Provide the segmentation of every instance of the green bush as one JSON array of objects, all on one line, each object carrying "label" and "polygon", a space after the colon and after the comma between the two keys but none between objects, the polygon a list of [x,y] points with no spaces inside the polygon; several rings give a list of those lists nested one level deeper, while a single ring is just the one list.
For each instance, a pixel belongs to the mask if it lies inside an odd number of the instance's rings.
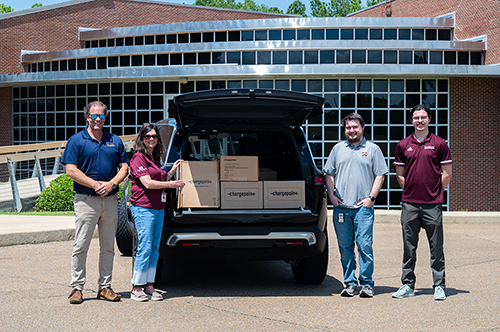
[{"label": "green bush", "polygon": [[[73,202],[75,193],[73,187],[73,180],[65,174],[62,175],[51,181],[50,185],[43,191],[36,201],[34,210],[38,212],[47,212],[70,211],[74,211],[74,206]],[[117,193],[118,203],[123,195],[123,183],[121,183],[119,192]]]}]

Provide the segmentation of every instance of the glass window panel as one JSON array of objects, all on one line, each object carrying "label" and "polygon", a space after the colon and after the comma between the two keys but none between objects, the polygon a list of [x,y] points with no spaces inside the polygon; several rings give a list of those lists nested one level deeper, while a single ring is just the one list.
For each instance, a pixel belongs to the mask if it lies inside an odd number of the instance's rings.
[{"label": "glass window panel", "polygon": [[324,29],[312,29],[312,40],[324,40],[325,33]]},{"label": "glass window panel", "polygon": [[283,40],[295,40],[296,38],[295,36],[296,32],[295,30],[283,30]]},{"label": "glass window panel", "polygon": [[371,98],[372,98],[371,94],[357,94],[357,107],[366,108],[371,108]]},{"label": "glass window panel", "polygon": [[459,51],[458,54],[458,64],[461,65],[468,65],[469,63],[469,52],[465,52]]},{"label": "glass window panel", "polygon": [[350,62],[350,50],[338,50],[336,51],[337,55],[337,61],[335,61],[339,64],[349,64]]},{"label": "glass window panel", "polygon": [[409,92],[420,92],[420,80],[407,80],[406,83],[406,91]]},{"label": "glass window panel", "polygon": [[271,80],[260,80],[259,83],[259,88],[268,89],[272,89],[273,87],[273,81]]},{"label": "glass window panel", "polygon": [[228,81],[228,88],[241,88],[241,81]]},{"label": "glass window panel", "polygon": [[165,44],[166,42],[166,36],[164,35],[157,35],[156,34],[155,39],[156,44]]},{"label": "glass window panel", "polygon": [[91,47],[94,48],[98,47],[98,40],[92,40],[91,43]]},{"label": "glass window panel", "polygon": [[310,40],[310,29],[298,29],[297,32],[297,40]]},{"label": "glass window panel", "polygon": [[165,82],[165,92],[168,94],[178,94],[179,92],[179,83],[176,81],[172,81],[174,82]]},{"label": "glass window panel", "polygon": [[397,64],[397,51],[386,51],[385,49],[384,54],[384,64]]},{"label": "glass window panel", "polygon": [[125,37],[125,46],[132,46],[134,45],[134,41],[133,37]]},{"label": "glass window panel", "polygon": [[443,60],[443,58],[442,51],[430,51],[430,57],[429,55],[430,64],[442,64]]},{"label": "glass window panel", "polygon": [[390,113],[390,124],[404,124],[404,110],[391,110]]},{"label": "glass window panel", "polygon": [[416,94],[407,94],[406,97],[406,106],[407,108],[411,108],[421,103],[420,99],[420,95]]},{"label": "glass window panel", "polygon": [[255,52],[253,51],[250,51],[246,52],[242,52],[242,64],[245,65],[254,65],[256,60]]},{"label": "glass window panel", "polygon": [[51,70],[54,71],[59,71],[59,62],[57,61],[52,61],[52,63]]},{"label": "glass window panel", "polygon": [[308,139],[311,140],[321,140],[322,138],[322,129],[323,128],[319,127],[308,126],[307,131]]},{"label": "glass window panel", "polygon": [[225,52],[213,52],[212,55],[212,63],[215,64],[225,63]]},{"label": "glass window panel", "polygon": [[177,43],[177,35],[175,34],[170,34],[168,35],[167,36],[167,44],[172,44]]},{"label": "glass window panel", "polygon": [[112,57],[108,57],[108,67],[118,67],[118,63],[119,59],[118,56],[114,56]]},{"label": "glass window panel", "polygon": [[314,92],[322,92],[322,80],[308,80],[308,91],[309,93]]},{"label": "glass window panel", "polygon": [[[110,109],[115,110],[119,110],[123,109],[123,104],[122,97],[111,97],[111,104]],[[115,118],[114,116],[113,118]]]},{"label": "glass window panel", "polygon": [[437,135],[446,140],[448,139],[448,127],[446,126],[439,126],[437,131]]},{"label": "glass window panel", "polygon": [[269,30],[269,40],[281,40],[281,30]]},{"label": "glass window panel", "polygon": [[76,92],[76,86],[73,84],[69,85],[67,85],[66,88],[66,96],[75,96]]},{"label": "glass window panel", "polygon": [[391,94],[390,97],[390,107],[393,108],[404,108],[404,94]]},{"label": "glass window panel", "polygon": [[448,80],[438,80],[438,91],[441,92],[447,92],[448,90]]},{"label": "glass window panel", "polygon": [[135,87],[135,83],[124,83],[124,94],[135,94],[136,92]]},{"label": "glass window panel", "polygon": [[[325,119],[325,124],[340,124],[339,117],[339,111],[337,110],[326,110],[324,111]],[[338,134],[335,138],[331,138],[334,139],[338,139]],[[328,127],[325,127],[325,133],[327,129],[326,128]]]},{"label": "glass window panel", "polygon": [[374,28],[370,29],[370,40],[382,40],[382,29],[372,29]]},{"label": "glass window panel", "polygon": [[257,64],[271,64],[271,51],[258,51],[257,54]]},{"label": "glass window panel", "polygon": [[387,141],[388,139],[388,135],[387,130],[388,132],[388,127],[386,126],[373,126],[373,139],[376,140],[383,140]]},{"label": "glass window panel", "polygon": [[422,91],[425,92],[436,92],[436,80],[422,80]]},{"label": "glass window panel", "polygon": [[353,79],[345,79],[341,80],[341,91],[344,92],[354,92],[356,87],[355,80]]},{"label": "glass window panel", "polygon": [[122,38],[117,38],[116,40],[115,38],[115,43],[117,47],[125,45],[124,44],[124,39]]},{"label": "glass window panel", "polygon": [[277,89],[286,90],[290,90],[290,84],[289,80],[276,80],[275,83],[275,88]]},{"label": "glass window panel", "polygon": [[123,67],[130,66],[130,56],[120,56],[120,66]]},{"label": "glass window panel", "polygon": [[244,80],[243,83],[243,88],[257,88],[257,82],[258,84],[257,80]]},{"label": "glass window panel", "polygon": [[400,126],[391,126],[389,127],[390,133],[390,140],[396,141],[395,140],[399,141],[405,137],[404,131],[404,127]]},{"label": "glass window panel", "polygon": [[382,51],[380,50],[368,50],[368,63],[374,63],[381,64],[382,62]]},{"label": "glass window panel", "polygon": [[435,108],[436,106],[436,95],[434,94],[423,94],[422,97],[422,103],[430,108]]},{"label": "glass window panel", "polygon": [[316,50],[314,51],[304,51],[304,58],[305,64],[317,64],[318,62],[318,51]]},{"label": "glass window panel", "polygon": [[399,39],[402,40],[410,40],[410,29],[399,29]]},{"label": "glass window panel", "polygon": [[337,94],[325,94],[324,96],[325,100],[324,107],[329,108],[338,108],[339,106],[339,95]]},{"label": "glass window panel", "polygon": [[384,40],[397,40],[397,29],[384,29]]},{"label": "glass window panel", "polygon": [[339,29],[326,29],[326,39],[329,40],[339,40]]},{"label": "glass window panel", "polygon": [[253,41],[254,39],[254,33],[251,29],[250,31],[242,31],[241,34],[241,40],[244,41]]},{"label": "glass window panel", "polygon": [[437,30],[435,29],[426,29],[425,32],[425,39],[428,40],[437,40]]},{"label": "glass window panel", "polygon": [[352,40],[353,38],[353,29],[341,29],[341,40]]},{"label": "glass window panel", "polygon": [[334,63],[335,51],[331,50],[327,51],[322,51],[324,50],[320,51],[320,63],[323,64],[330,63]]},{"label": "glass window panel", "polygon": [[374,119],[373,123],[376,124],[388,124],[388,111],[386,110],[374,110]]},{"label": "glass window panel", "polygon": [[137,85],[137,94],[149,94],[149,83],[147,82],[138,82]]},{"label": "glass window panel", "polygon": [[302,56],[302,51],[289,51],[289,64],[301,64],[303,63]]},{"label": "glass window panel", "polygon": [[388,80],[374,80],[373,83],[373,91],[376,92],[387,92],[388,90]]},{"label": "glass window panel", "polygon": [[412,40],[424,40],[424,29],[412,29]]},{"label": "glass window panel", "polygon": [[189,34],[187,33],[177,34],[177,39],[178,43],[188,43],[189,41]]},{"label": "glass window panel", "polygon": [[[132,58],[132,66],[142,66],[142,55],[134,55],[130,58]],[[100,58],[97,59],[100,60]]]},{"label": "glass window panel", "polygon": [[360,79],[358,80],[357,81],[357,91],[362,92],[371,92],[371,80],[366,80]]},{"label": "glass window panel", "polygon": [[441,108],[447,108],[448,106],[448,95],[446,94],[439,94],[438,97],[438,107]]},{"label": "glass window panel", "polygon": [[227,39],[226,32],[215,32],[215,41],[218,42],[223,42],[227,41]]},{"label": "glass window panel", "polygon": [[182,55],[181,53],[178,53],[174,54],[170,54],[170,65],[182,65]]},{"label": "glass window panel", "polygon": [[448,111],[446,110],[438,110],[437,115],[436,123],[441,124],[447,124],[448,122]]},{"label": "glass window panel", "polygon": [[227,52],[227,63],[232,63],[241,64],[240,55],[242,53],[238,52]]},{"label": "glass window panel", "polygon": [[344,108],[349,107],[347,108],[355,107],[355,94],[341,94],[341,107]]},{"label": "glass window panel", "polygon": [[[76,70],[76,61],[75,59],[72,59],[68,60],[68,70],[73,71],[71,70]],[[104,65],[105,63],[106,58],[101,58],[104,59]],[[101,59],[100,57],[99,59]],[[100,67],[99,69],[101,69]]]},{"label": "glass window panel", "polygon": [[355,39],[358,40],[368,40],[368,29],[364,28],[358,28],[356,29],[355,30]]},{"label": "glass window panel", "polygon": [[144,40],[142,36],[136,36],[135,39],[135,45],[142,45],[144,44]]},{"label": "glass window panel", "polygon": [[191,65],[196,64],[196,53],[184,53],[184,64],[187,65]]},{"label": "glass window panel", "polygon": [[201,33],[191,33],[190,36],[190,42],[193,43],[200,43],[201,41]]},{"label": "glass window panel", "polygon": [[374,94],[373,99],[374,97],[374,108],[387,108],[388,106],[388,95],[386,94]]},{"label": "glass window panel", "polygon": [[412,64],[412,51],[399,51],[399,64]]},{"label": "glass window panel", "polygon": [[153,66],[155,65],[156,57],[154,54],[146,54],[148,55],[144,55],[144,65],[147,66]]},{"label": "glass window panel", "polygon": [[157,65],[160,66],[165,66],[169,64],[169,59],[168,54],[158,54],[157,57]]},{"label": "glass window panel", "polygon": [[441,40],[451,40],[451,30],[447,29],[439,29],[438,32],[438,39]]},{"label": "glass window panel", "polygon": [[198,53],[198,64],[210,64],[210,53]]},{"label": "glass window panel", "polygon": [[214,40],[214,36],[213,32],[204,32],[203,35],[203,42],[213,42]]},{"label": "glass window panel", "polygon": [[273,54],[273,64],[287,64],[287,51],[274,51]]},{"label": "glass window panel", "polygon": [[[331,140],[338,141],[339,139],[339,127],[337,126],[325,126],[324,130],[325,132],[325,140]],[[330,151],[326,152],[329,154]],[[334,115],[337,117],[338,117],[338,115]]]},{"label": "glass window panel", "polygon": [[[482,53],[480,52],[471,52],[470,55],[471,59],[470,60],[470,64],[473,65],[481,65],[482,63]],[[54,71],[54,66],[53,69]]]},{"label": "glass window panel", "polygon": [[339,81],[337,80],[325,80],[324,83],[324,88],[325,92],[338,92],[339,90]]},{"label": "glass window panel", "polygon": [[414,51],[414,64],[427,64],[428,62],[428,52],[426,51],[416,51],[418,50]]},{"label": "glass window panel", "polygon": [[352,63],[366,63],[366,51],[364,50],[352,50]]},{"label": "glass window panel", "polygon": [[292,91],[305,92],[306,92],[306,80],[292,80]]},{"label": "glass window panel", "polygon": [[258,41],[263,40],[267,40],[267,30],[256,30],[255,33],[255,40]]}]

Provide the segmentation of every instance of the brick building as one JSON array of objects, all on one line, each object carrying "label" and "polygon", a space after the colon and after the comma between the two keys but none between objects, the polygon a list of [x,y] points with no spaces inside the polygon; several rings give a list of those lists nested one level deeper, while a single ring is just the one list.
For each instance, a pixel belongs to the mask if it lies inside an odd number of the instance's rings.
[{"label": "brick building", "polygon": [[[492,14],[482,15],[483,24],[477,24],[475,16],[487,11],[455,1],[445,1],[428,9],[423,8],[424,1],[407,1],[384,3],[353,15],[382,17],[311,18],[145,1],[91,0],[69,2],[0,15],[0,121],[9,124],[0,131],[0,145],[23,144],[66,139],[86,126],[80,109],[90,101],[98,98],[110,106],[108,129],[118,135],[135,134],[142,123],[168,118],[168,99],[179,93],[218,88],[273,88],[300,91],[321,95],[326,98],[323,116],[308,120],[304,127],[318,167],[323,166],[333,145],[343,138],[340,119],[352,110],[362,114],[367,121],[366,136],[381,147],[391,171],[376,202],[376,208],[398,208],[401,191],[394,178],[393,157],[396,142],[413,132],[406,111],[419,102],[427,104],[434,114],[431,130],[449,142],[454,160],[454,179],[448,192],[446,206],[450,210],[499,210],[498,189],[498,157],[494,156],[491,169],[477,165],[478,155],[491,155],[484,139],[498,143],[494,130],[498,129],[500,80],[498,36],[498,2],[482,0],[475,2],[476,6],[488,5]],[[19,176],[29,176],[33,165],[28,163],[18,166]],[[421,8],[418,17],[407,17],[406,13]],[[42,165],[49,171],[51,165]],[[402,4],[415,4],[415,8]]]}]

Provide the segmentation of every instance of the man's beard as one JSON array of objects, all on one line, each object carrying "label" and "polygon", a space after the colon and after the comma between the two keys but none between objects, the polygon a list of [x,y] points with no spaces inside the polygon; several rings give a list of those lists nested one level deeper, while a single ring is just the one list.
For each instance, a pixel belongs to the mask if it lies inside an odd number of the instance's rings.
[{"label": "man's beard", "polygon": [[354,144],[359,143],[362,139],[363,136],[361,135],[357,135],[356,138],[348,138],[348,142],[352,144]]}]

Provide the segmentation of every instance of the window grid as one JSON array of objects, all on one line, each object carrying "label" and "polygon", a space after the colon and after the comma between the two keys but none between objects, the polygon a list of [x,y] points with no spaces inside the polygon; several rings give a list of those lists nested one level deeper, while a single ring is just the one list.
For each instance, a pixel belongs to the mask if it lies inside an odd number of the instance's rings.
[{"label": "window grid", "polygon": [[[155,122],[167,117],[167,99],[176,94],[202,90],[228,88],[272,88],[305,92],[325,97],[324,113],[320,116],[309,119],[303,127],[307,135],[316,164],[320,169],[324,167],[330,151],[336,143],[344,139],[343,130],[340,124],[341,118],[351,112],[359,112],[366,120],[365,137],[380,145],[390,171],[374,207],[383,209],[399,208],[399,199],[402,191],[395,180],[395,173],[393,165],[395,147],[400,140],[413,132],[413,127],[409,121],[408,110],[418,103],[423,103],[430,107],[432,114],[431,131],[449,141],[449,83],[447,79],[317,79],[209,80],[189,81],[185,84],[173,81],[91,83],[29,87],[14,87],[13,92],[13,120],[14,144],[38,143],[57,140],[66,140],[75,133],[86,128],[82,110],[90,101],[99,100],[108,105],[109,113],[105,128],[118,135],[136,134],[143,122]],[[34,164],[22,163],[18,167],[18,178],[30,177]],[[42,162],[42,167],[47,175],[52,171],[53,164],[50,160]]]}]

